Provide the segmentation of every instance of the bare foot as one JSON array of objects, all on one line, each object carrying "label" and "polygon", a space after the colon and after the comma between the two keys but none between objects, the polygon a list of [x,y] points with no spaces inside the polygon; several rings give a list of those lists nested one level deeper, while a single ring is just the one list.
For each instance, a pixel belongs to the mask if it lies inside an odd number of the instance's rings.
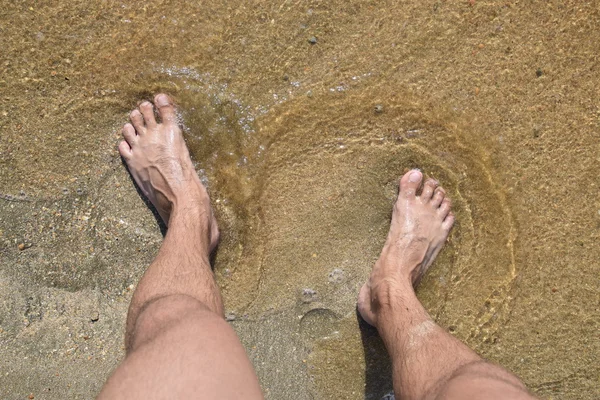
[{"label": "bare foot", "polygon": [[179,125],[172,100],[166,94],[158,94],[154,100],[161,123],[156,122],[153,103],[146,101],[130,113],[131,122],[124,125],[122,133],[125,140],[120,142],[119,151],[136,183],[144,194],[152,203],[161,216],[167,226],[174,209],[200,210],[200,215],[206,217],[207,230],[210,234],[210,249],[215,248],[219,235],[217,224],[213,215],[208,194],[195,171]]},{"label": "bare foot", "polygon": [[377,318],[378,300],[374,295],[375,289],[383,283],[392,283],[409,288],[417,285],[442,248],[454,223],[454,216],[451,210],[451,201],[445,196],[445,192],[434,179],[427,180],[420,195],[415,195],[422,182],[422,172],[413,169],[403,176],[400,182],[400,188],[399,195],[394,207],[390,230],[380,257],[373,267],[369,280],[363,286],[360,291],[358,301],[358,309],[364,320],[373,326],[377,326]]}]

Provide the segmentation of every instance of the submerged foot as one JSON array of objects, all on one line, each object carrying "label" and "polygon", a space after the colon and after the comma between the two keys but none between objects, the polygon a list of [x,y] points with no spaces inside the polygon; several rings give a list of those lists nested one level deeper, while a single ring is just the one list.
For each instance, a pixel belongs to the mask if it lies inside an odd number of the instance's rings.
[{"label": "submerged foot", "polygon": [[416,286],[442,248],[454,222],[454,216],[451,211],[451,201],[445,196],[445,192],[434,179],[428,179],[423,186],[422,192],[417,197],[417,192],[423,178],[421,171],[413,170],[403,176],[400,182],[400,191],[393,211],[392,220],[388,236],[380,257],[374,266],[369,279],[361,288],[358,301],[358,309],[364,320],[373,326],[377,326],[377,318],[378,300],[374,294],[377,288],[382,284],[394,283],[401,287],[408,285]]},{"label": "submerged foot", "polygon": [[158,94],[153,101],[161,122],[157,122],[153,104],[146,101],[130,113],[131,122],[124,125],[122,133],[125,140],[120,142],[119,151],[136,183],[144,194],[152,203],[167,226],[175,209],[198,210],[205,219],[199,223],[204,223],[210,235],[210,249],[214,248],[218,240],[218,228],[210,206],[209,196],[195,171],[179,125],[172,100],[166,94]]}]

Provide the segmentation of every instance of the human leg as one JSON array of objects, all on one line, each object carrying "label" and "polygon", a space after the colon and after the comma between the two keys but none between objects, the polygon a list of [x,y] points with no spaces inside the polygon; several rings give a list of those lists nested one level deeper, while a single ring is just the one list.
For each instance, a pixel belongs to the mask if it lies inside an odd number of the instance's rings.
[{"label": "human leg", "polygon": [[369,323],[376,326],[392,358],[394,387],[397,397],[404,399],[533,399],[519,379],[501,367],[487,362],[435,323],[418,300],[413,289],[442,248],[454,222],[450,201],[435,180],[425,181],[421,194],[416,196],[422,180],[421,172],[413,170],[403,176],[400,182],[400,192],[394,208],[390,231],[380,257],[373,268],[369,281],[362,288],[359,296],[358,307],[363,318]]},{"label": "human leg", "polygon": [[126,324],[126,358],[109,379],[99,395],[99,399],[132,398],[148,399],[189,397],[196,398],[263,398],[257,378],[242,346],[232,328],[224,321],[222,300],[209,263],[209,256],[218,241],[218,228],[211,209],[208,194],[196,174],[176,118],[175,109],[167,95],[159,95],[154,99],[162,123],[155,121],[153,105],[146,101],[130,114],[132,124],[126,124],[123,129],[124,141],[120,143],[119,150],[138,186],[152,202],[168,226],[168,230],[158,255],[140,281],[131,301]]}]

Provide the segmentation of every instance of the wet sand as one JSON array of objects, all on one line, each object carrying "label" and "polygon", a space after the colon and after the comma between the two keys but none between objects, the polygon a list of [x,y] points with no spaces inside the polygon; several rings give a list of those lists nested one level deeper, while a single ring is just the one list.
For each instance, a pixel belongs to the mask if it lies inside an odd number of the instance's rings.
[{"label": "wet sand", "polygon": [[413,166],[441,181],[453,198],[458,221],[445,249],[417,292],[436,321],[485,357],[512,370],[540,397],[552,399],[595,399],[600,397],[600,320],[599,255],[600,201],[598,190],[600,166],[598,84],[599,16],[597,3],[441,2],[294,1],[208,4],[71,1],[67,4],[4,4],[0,13],[0,33],[4,39],[0,60],[0,398],[92,398],[123,355],[123,323],[132,291],[163,239],[156,218],[135,189],[116,151],[121,127],[133,106],[160,90],[175,97],[198,172],[208,186],[224,236],[214,263],[228,316],[249,352],[268,399],[379,399],[391,390],[389,362],[377,333],[356,319],[355,298],[384,242],[400,175]]}]

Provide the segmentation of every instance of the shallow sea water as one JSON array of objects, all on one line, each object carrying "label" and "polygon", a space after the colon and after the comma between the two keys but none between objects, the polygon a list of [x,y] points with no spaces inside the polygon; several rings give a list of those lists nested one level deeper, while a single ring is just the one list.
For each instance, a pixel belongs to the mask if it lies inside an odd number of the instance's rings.
[{"label": "shallow sea water", "polygon": [[2,397],[19,398],[35,392],[36,398],[91,398],[122,355],[122,325],[133,287],[156,252],[162,236],[151,212],[137,194],[116,152],[120,129],[130,109],[160,90],[173,95],[197,171],[209,189],[223,237],[215,258],[215,274],[223,293],[227,316],[244,342],[268,398],[329,399],[381,399],[391,392],[390,364],[377,333],[356,318],[356,296],[384,242],[400,176],[411,167],[439,180],[452,198],[457,221],[447,245],[417,291],[420,299],[437,322],[477,351],[519,374],[533,391],[547,398],[596,398],[598,393],[598,274],[596,242],[600,225],[598,190],[598,77],[592,55],[596,54],[598,11],[591,5],[435,1],[431,3],[348,1],[219,2],[45,2],[5,4],[0,16],[4,50],[1,56],[0,105],[0,293],[5,300],[0,311]]}]

